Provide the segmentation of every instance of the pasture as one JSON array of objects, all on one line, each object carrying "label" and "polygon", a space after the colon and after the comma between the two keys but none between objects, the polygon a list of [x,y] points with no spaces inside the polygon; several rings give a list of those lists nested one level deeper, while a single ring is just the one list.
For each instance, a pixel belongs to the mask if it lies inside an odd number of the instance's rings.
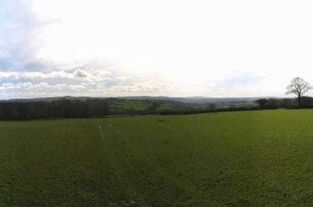
[{"label": "pasture", "polygon": [[159,207],[178,206],[313,206],[313,110],[269,110],[267,111],[233,112],[178,116],[144,116],[78,119],[0,122],[0,206],[23,206],[28,207],[43,206],[73,207],[78,206],[148,206]]}]

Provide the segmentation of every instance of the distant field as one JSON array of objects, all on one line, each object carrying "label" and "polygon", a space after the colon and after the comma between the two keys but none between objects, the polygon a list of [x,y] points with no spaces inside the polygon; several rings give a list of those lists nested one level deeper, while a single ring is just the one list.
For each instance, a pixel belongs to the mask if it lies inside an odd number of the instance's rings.
[{"label": "distant field", "polygon": [[60,207],[75,206],[143,206],[163,207],[170,206],[302,206],[313,206],[313,110],[277,110],[266,111],[216,113],[182,116],[139,116],[119,118],[87,119],[17,122],[0,122],[0,206],[56,206]]}]

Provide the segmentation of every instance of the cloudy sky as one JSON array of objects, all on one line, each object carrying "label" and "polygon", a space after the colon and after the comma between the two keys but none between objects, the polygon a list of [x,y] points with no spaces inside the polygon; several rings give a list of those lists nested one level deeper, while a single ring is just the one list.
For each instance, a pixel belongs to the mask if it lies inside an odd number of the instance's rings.
[{"label": "cloudy sky", "polygon": [[145,95],[229,97],[262,96],[284,96],[285,88],[293,76],[300,76],[313,83],[313,5],[311,1],[267,0],[260,1],[248,0],[214,0],[94,0],[0,0],[0,99],[70,95],[77,96],[83,95],[96,96],[122,96]]}]

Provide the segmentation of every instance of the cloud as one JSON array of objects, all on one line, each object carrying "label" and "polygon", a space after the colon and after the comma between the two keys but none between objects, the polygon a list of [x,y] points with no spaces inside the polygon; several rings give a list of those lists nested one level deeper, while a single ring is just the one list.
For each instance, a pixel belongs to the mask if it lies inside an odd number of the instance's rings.
[{"label": "cloud", "polygon": [[234,71],[224,74],[222,78],[218,79],[215,81],[211,81],[207,83],[207,90],[214,96],[220,97],[223,96],[228,96],[228,94],[232,94],[232,96],[239,96],[243,97],[246,96],[259,96],[257,87],[263,85],[263,81],[266,80],[266,75],[262,73],[248,72],[250,71],[236,70],[238,71]]},{"label": "cloud", "polygon": [[31,12],[30,7],[30,1],[26,0],[2,0],[1,3],[0,14],[1,12],[0,19],[0,69],[8,69],[15,68],[15,69],[23,67],[23,65],[28,63],[33,57],[34,51],[36,47],[36,41],[32,41],[35,31],[38,26],[38,21],[35,17]]},{"label": "cloud", "polygon": [[0,13],[0,98],[44,95],[49,96],[62,94],[67,95],[82,95],[109,96],[132,95],[209,96],[248,96],[263,95],[274,96],[283,94],[285,87],[293,76],[302,76],[313,82],[312,63],[311,58],[313,54],[313,30],[308,26],[313,16],[311,10],[312,4],[309,0],[299,3],[279,0],[274,2],[267,0],[260,2],[241,0],[235,2],[228,0],[222,2],[199,0],[194,1],[168,0],[153,1],[147,0],[136,0],[132,1],[120,0],[105,1],[101,0],[1,0]]},{"label": "cloud", "polygon": [[42,72],[32,71],[22,72],[18,72],[0,71],[0,80],[4,81],[6,80],[10,81],[15,80],[31,80],[50,79],[71,79],[76,76],[75,75],[71,73],[63,71]]},{"label": "cloud", "polygon": [[224,75],[223,80],[218,81],[215,85],[215,87],[216,89],[221,88],[226,89],[230,88],[234,88],[249,87],[254,86],[258,84],[267,77],[264,76],[264,75],[241,71],[234,71]]},{"label": "cloud", "polygon": [[69,70],[57,70],[48,72],[28,71],[18,72],[0,71],[0,94],[3,98],[22,97],[31,97],[40,92],[41,96],[72,95],[109,96],[138,96],[142,95],[165,96],[205,96],[209,94],[212,96],[226,96],[230,92],[236,96],[247,96],[265,79],[264,75],[240,71],[232,72],[224,75],[222,80],[218,79],[214,81],[199,81],[196,83],[192,81],[187,82],[170,79],[165,76],[158,74],[138,74],[128,73],[106,70],[95,68],[81,66],[77,68]]},{"label": "cloud", "polygon": [[37,53],[46,43],[40,41],[40,37],[45,30],[50,26],[55,24],[59,21],[50,18],[48,19],[42,19],[33,11],[32,6],[34,4],[34,0],[1,0],[0,15],[0,71],[21,70],[19,71],[28,70],[32,71],[34,70],[38,71],[55,69],[59,65],[50,60],[38,57]]},{"label": "cloud", "polygon": [[155,95],[170,95],[179,92],[178,88],[174,86],[171,82],[165,79],[164,77],[139,74],[138,75],[112,72],[108,71],[101,71],[90,73],[82,69],[75,69],[68,71],[64,71],[58,70],[49,72],[27,71],[20,72],[0,71],[0,94],[2,99],[13,98],[27,98],[35,96],[49,96],[72,95],[76,95],[80,96],[84,95],[97,96],[124,96]]},{"label": "cloud", "polygon": [[81,70],[77,69],[79,70],[76,70],[74,73],[74,77],[82,78],[86,78],[92,76],[90,74],[85,71]]},{"label": "cloud", "polygon": [[121,86],[128,80],[124,75],[118,77],[109,72],[102,72],[98,74],[91,74],[81,69],[77,69],[72,71],[60,71],[60,70],[48,72],[28,71],[18,72],[0,71],[0,94],[2,99],[5,98],[30,97],[38,93],[44,96],[64,95],[73,94],[80,95],[84,94],[88,95],[89,94],[99,95],[106,91],[106,89]]},{"label": "cloud", "polygon": [[63,96],[67,94],[68,93],[79,95],[80,92],[85,89],[85,86],[81,85],[69,84],[50,84],[46,82],[33,83],[31,82],[20,82],[18,83],[2,83],[0,86],[0,94],[1,94],[6,98],[30,98],[35,96],[45,97],[49,96],[49,92],[56,96]]}]

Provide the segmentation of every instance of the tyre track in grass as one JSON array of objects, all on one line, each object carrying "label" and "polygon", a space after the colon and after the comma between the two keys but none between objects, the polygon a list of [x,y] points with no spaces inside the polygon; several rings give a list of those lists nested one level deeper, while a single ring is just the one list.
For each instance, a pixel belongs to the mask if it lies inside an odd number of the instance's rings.
[{"label": "tyre track in grass", "polygon": [[[141,154],[141,156],[137,155],[136,157],[140,158],[139,161],[145,161],[140,163],[142,163],[146,164],[148,169],[152,170],[155,174],[155,178],[159,181],[158,182],[153,184],[161,185],[159,184],[162,184],[162,188],[166,188],[173,192],[170,194],[179,194],[178,197],[184,196],[184,197],[188,196],[189,198],[192,196],[189,194],[195,194],[194,190],[189,188],[188,187],[188,191],[183,185],[178,178],[177,178],[167,169],[163,167],[157,162],[153,162],[153,160],[149,158],[148,154],[146,153],[142,150],[138,150],[131,141],[130,139],[126,139],[121,136],[120,138],[122,139],[125,144],[132,154],[136,155],[139,151]],[[133,170],[137,175],[138,172],[138,168],[129,162],[128,164]],[[112,124],[108,125],[117,133],[119,133],[116,129]],[[165,124],[165,130],[169,128],[169,126]],[[139,177],[143,175],[138,174]],[[189,199],[185,199],[185,201],[188,201]],[[144,180],[149,182],[149,178],[148,180]],[[157,186],[157,187],[161,187],[161,186]]]},{"label": "tyre track in grass", "polygon": [[[106,151],[106,148],[110,150],[104,153],[104,158],[108,163],[109,169],[105,169],[103,173],[108,173],[105,171],[109,171],[109,173],[112,177],[108,178],[109,182],[112,187],[117,189],[120,193],[117,197],[119,199],[113,198],[111,201],[114,205],[135,204],[134,200],[135,198],[131,196],[132,192],[137,192],[137,191],[124,174],[126,173],[119,169],[125,169],[124,165],[132,166],[123,160],[122,160],[116,155],[117,151],[114,149],[123,150],[119,144],[116,149],[116,141],[123,141],[119,139],[119,133],[114,126],[110,123],[104,123],[106,124],[100,123],[102,124],[98,124],[98,128],[100,140],[103,145],[102,151]],[[104,133],[108,135],[109,136],[104,136]],[[112,182],[113,179],[117,183]],[[112,191],[116,193],[116,190]]]}]

